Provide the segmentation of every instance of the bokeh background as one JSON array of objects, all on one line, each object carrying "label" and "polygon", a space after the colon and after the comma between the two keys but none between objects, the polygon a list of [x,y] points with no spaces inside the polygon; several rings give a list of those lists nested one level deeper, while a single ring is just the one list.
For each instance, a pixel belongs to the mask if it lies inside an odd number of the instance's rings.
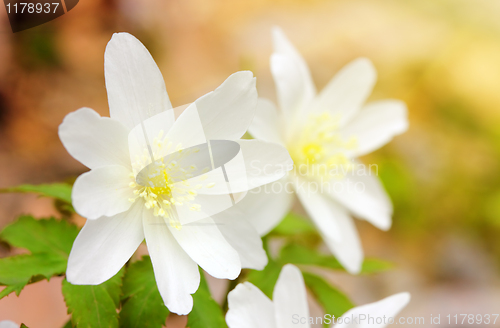
[{"label": "bokeh background", "polygon": [[[409,106],[410,130],[364,160],[379,165],[379,173],[395,205],[394,224],[390,232],[382,232],[366,223],[357,221],[366,254],[395,262],[395,270],[382,274],[354,277],[344,274],[329,275],[328,279],[349,295],[356,304],[371,302],[399,291],[410,291],[414,299],[401,315],[428,317],[441,314],[441,327],[447,327],[444,316],[463,313],[482,314],[500,312],[500,105],[500,1],[494,0],[215,0],[164,1],[160,0],[84,0],[68,13],[52,22],[15,34],[11,33],[5,10],[0,7],[0,188],[21,184],[65,181],[87,170],[67,154],[57,137],[57,128],[66,114],[84,106],[93,108],[102,115],[109,115],[104,81],[103,56],[105,47],[114,32],[126,31],[135,35],[148,47],[163,73],[169,95],[174,106],[190,102],[216,87],[233,72],[249,68],[257,76],[259,95],[273,99],[275,92],[268,61],[271,51],[270,28],[275,25],[281,26],[309,64],[316,84],[320,90],[342,66],[359,56],[370,57],[378,70],[379,78],[371,99],[395,98],[404,100]],[[9,319],[35,327],[60,327],[67,319],[58,278],[29,285],[19,297],[12,295],[0,301],[0,320]],[[50,200],[27,195],[0,194],[0,228],[22,213],[32,213],[38,216],[57,215]],[[183,327],[184,318],[171,318],[168,327]],[[0,246],[0,257],[17,251]],[[221,283],[212,282],[215,295]]]}]

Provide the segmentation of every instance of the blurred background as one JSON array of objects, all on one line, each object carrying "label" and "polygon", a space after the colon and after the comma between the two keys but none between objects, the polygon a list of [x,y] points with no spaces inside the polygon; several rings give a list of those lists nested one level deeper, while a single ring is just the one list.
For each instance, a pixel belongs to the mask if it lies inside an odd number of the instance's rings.
[{"label": "blurred background", "polygon": [[[395,270],[382,274],[354,277],[344,274],[329,275],[328,279],[346,293],[357,304],[372,302],[393,293],[406,290],[412,292],[412,301],[401,315],[430,317],[441,313],[441,327],[447,327],[445,315],[499,313],[500,309],[500,80],[500,2],[496,0],[236,0],[185,0],[181,1],[139,0],[84,0],[64,16],[43,25],[15,34],[10,31],[6,11],[0,8],[0,188],[21,184],[63,181],[81,174],[87,169],[69,156],[58,139],[57,128],[66,114],[81,107],[91,107],[102,115],[109,116],[104,80],[103,57],[105,47],[114,32],[131,32],[147,46],[162,71],[170,98],[175,107],[190,102],[216,87],[234,71],[251,69],[256,76],[260,95],[275,100],[275,91],[269,68],[271,49],[270,29],[274,25],[280,25],[308,62],[318,89],[322,88],[342,66],[359,56],[370,57],[378,70],[379,78],[371,99],[398,98],[409,104],[410,130],[363,160],[379,164],[379,173],[395,205],[394,224],[390,232],[383,232],[364,222],[357,221],[366,254],[395,262]],[[60,279],[28,285],[19,297],[12,294],[0,301],[0,320],[9,319],[35,327],[60,327],[68,318],[60,290]],[[50,200],[28,195],[0,194],[0,228],[22,213],[32,213],[39,217],[57,215]],[[168,327],[183,327],[184,318],[171,318]],[[0,256],[9,256],[13,251],[0,247]],[[217,295],[217,282],[211,285]]]}]

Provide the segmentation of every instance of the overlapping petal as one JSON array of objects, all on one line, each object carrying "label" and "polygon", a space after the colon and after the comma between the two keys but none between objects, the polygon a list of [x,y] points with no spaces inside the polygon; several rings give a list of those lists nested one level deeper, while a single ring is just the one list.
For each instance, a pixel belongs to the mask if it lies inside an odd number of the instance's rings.
[{"label": "overlapping petal", "polygon": [[341,133],[345,138],[355,136],[357,143],[357,147],[348,153],[348,157],[359,157],[378,149],[390,141],[395,136],[404,132],[408,129],[408,125],[407,110],[406,106],[403,102],[395,100],[384,100],[371,103],[367,105],[349,122],[342,128]]},{"label": "overlapping petal", "polygon": [[[276,316],[276,328],[287,328],[291,326],[292,318],[297,316],[303,318],[309,318],[309,311],[305,286],[302,274],[298,268],[290,264],[288,264],[283,267],[273,291],[273,300]],[[304,324],[300,322],[292,326],[303,328],[309,328],[310,326],[308,319]]]},{"label": "overlapping petal", "polygon": [[268,261],[267,254],[263,248],[263,244],[259,234],[255,229],[248,221],[244,219],[245,213],[244,213],[231,208],[214,216],[213,219],[222,234],[228,243],[238,252],[240,259],[242,268],[249,268],[257,270],[262,270],[267,265]]},{"label": "overlapping petal", "polygon": [[145,211],[142,220],[145,237],[151,259],[158,288],[165,304],[171,312],[181,315],[187,314],[192,311],[193,303],[192,294],[197,290],[200,282],[200,276],[197,264],[191,258],[180,246],[173,236],[162,218],[154,217],[151,212]]},{"label": "overlapping petal", "polygon": [[96,219],[105,216],[112,216],[125,211],[129,209],[132,203],[128,200],[133,197],[133,192],[129,185],[131,181],[130,173],[130,169],[119,165],[109,165],[96,168],[79,176],[74,183],[72,194],[72,201],[77,213],[90,220]]},{"label": "overlapping petal", "polygon": [[366,220],[382,230],[389,230],[392,220],[391,220],[393,209],[392,204],[379,179],[375,175],[373,171],[353,169],[355,170],[343,178],[332,183],[332,187],[327,190],[327,194],[336,201],[347,208],[350,212],[359,217]]},{"label": "overlapping petal", "polygon": [[280,180],[251,190],[244,196],[244,198],[233,207],[227,210],[234,216],[240,216],[245,218],[257,231],[262,237],[270,232],[284,217],[291,209],[294,198],[294,190],[292,185],[288,182],[288,178],[285,177]]},{"label": "overlapping petal", "polygon": [[316,91],[308,66],[299,53],[288,39],[280,28],[276,27],[272,30],[274,51],[271,57],[270,66],[276,86],[279,104],[282,111],[288,122],[293,122],[295,116],[298,112],[303,111],[306,107],[315,97]]},{"label": "overlapping petal", "polygon": [[201,267],[208,273],[214,277],[222,279],[235,279],[239,274],[241,270],[241,262],[238,253],[225,239],[216,224],[212,218],[207,218],[185,225],[179,230],[169,226],[170,231],[184,251]]},{"label": "overlapping petal", "polygon": [[284,143],[282,136],[282,118],[280,116],[274,103],[267,99],[259,98],[257,102],[256,111],[255,116],[249,128],[250,134],[255,138],[260,140],[282,144]]},{"label": "overlapping petal", "polygon": [[346,210],[341,206],[330,201],[329,206],[330,211],[334,216],[342,239],[338,241],[328,237],[321,230],[320,232],[327,246],[337,259],[347,271],[353,274],[358,274],[361,270],[364,257],[361,243],[354,221]]},{"label": "overlapping petal", "polygon": [[303,206],[315,224],[325,237],[327,239],[331,239],[336,242],[339,242],[343,239],[340,231],[339,225],[336,219],[336,212],[332,210],[330,204],[331,200],[328,199],[316,190],[318,187],[315,182],[311,182],[301,179],[296,179],[295,186],[296,193]]},{"label": "overlapping petal", "polygon": [[165,110],[172,108],[161,72],[149,52],[139,40],[127,33],[115,33],[107,46],[105,54],[105,79],[110,111],[110,117],[123,123],[127,128],[131,129],[145,120]]},{"label": "overlapping petal", "polygon": [[229,327],[230,328],[277,328],[275,323],[274,306],[270,299],[256,287],[252,283],[246,282],[235,286],[237,287],[228,294],[228,301],[229,309],[226,315],[226,321]]},{"label": "overlapping petal", "polygon": [[235,140],[241,138],[250,125],[255,113],[255,108],[257,100],[256,80],[250,71],[242,71],[233,74],[227,79],[215,90],[203,96],[195,101],[205,133],[206,139],[211,140],[223,139],[226,140]]},{"label": "overlapping petal", "polygon": [[353,61],[341,69],[320,93],[315,99],[311,106],[311,113],[320,113],[326,111],[330,112],[334,116],[339,118],[341,126],[345,125],[361,108],[370,94],[376,81],[376,72],[371,62],[365,58],[360,58]]},{"label": "overlapping petal", "polygon": [[[356,307],[346,312],[342,317],[341,323],[334,326],[337,328],[384,328],[390,320],[389,318],[393,318],[410,302],[410,293],[403,292],[388,297],[379,301],[361,306]],[[354,318],[359,318],[361,314],[366,318],[369,316],[375,319],[373,320],[357,320],[357,322],[352,322]],[[377,318],[382,318],[377,322]]]},{"label": "overlapping petal", "polygon": [[130,167],[130,161],[128,153],[127,136],[128,133],[127,128],[117,121],[106,117],[101,117],[93,110],[89,108],[82,108],[67,115],[59,127],[59,136],[68,153],[83,164],[92,169],[100,166],[111,165],[121,165],[125,167]]},{"label": "overlapping petal", "polygon": [[66,275],[69,283],[81,285],[86,284],[95,285],[100,284],[114,276],[130,258],[144,238],[142,223],[142,218],[144,207],[141,203],[136,203],[127,211],[111,217],[103,217],[97,220],[88,220],[75,240],[69,257]]}]

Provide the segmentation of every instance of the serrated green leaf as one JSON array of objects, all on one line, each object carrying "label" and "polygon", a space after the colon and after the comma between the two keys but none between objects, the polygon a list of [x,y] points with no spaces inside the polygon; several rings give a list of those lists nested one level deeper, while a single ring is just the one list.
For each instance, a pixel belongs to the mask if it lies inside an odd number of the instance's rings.
[{"label": "serrated green leaf", "polygon": [[299,215],[292,213],[288,213],[283,219],[272,231],[271,234],[286,235],[295,235],[305,233],[314,233],[317,231],[311,221]]},{"label": "serrated green leaf", "polygon": [[74,326],[72,324],[71,320],[72,319],[68,320],[62,328],[73,328]]},{"label": "serrated green leaf", "polygon": [[5,193],[11,192],[32,193],[36,193],[42,196],[54,198],[58,199],[70,204],[72,203],[71,196],[72,186],[68,184],[64,183],[54,183],[52,184],[31,185],[27,184],[8,188],[0,189],[0,192]]},{"label": "serrated green leaf", "polygon": [[[332,315],[338,318],[348,310],[354,307],[351,301],[340,291],[329,284],[321,277],[309,273],[303,272],[304,281],[306,285],[323,308],[325,314]],[[324,325],[328,327],[328,324]]]},{"label": "serrated green leaf", "polygon": [[11,257],[3,258],[0,259],[0,285],[8,286],[0,293],[0,299],[6,296],[12,292],[14,292],[18,295],[27,284],[38,281],[42,279],[50,279],[51,276],[63,274],[66,270],[67,260],[64,258],[58,255],[47,253],[41,253],[37,254],[29,255],[28,254]]},{"label": "serrated green leaf", "polygon": [[268,265],[262,271],[252,270],[248,275],[246,280],[250,282],[260,289],[267,296],[272,299],[273,290],[275,285],[277,281],[282,268],[283,266],[270,259]]},{"label": "serrated green leaf", "polygon": [[0,233],[0,238],[4,240],[13,246],[30,250],[32,254],[26,254],[0,259],[0,285],[8,286],[0,293],[0,299],[14,291],[18,295],[26,285],[43,279],[48,279],[53,276],[62,274],[66,271],[67,261],[72,244],[78,233],[78,228],[62,220],[50,219],[36,220],[30,216],[23,216],[6,227]]},{"label": "serrated green leaf", "polygon": [[[301,245],[294,244],[290,244],[282,248],[280,255],[280,261],[283,263],[291,263],[297,265],[308,265],[317,266],[330,269],[339,270],[345,270],[334,256],[320,253],[318,251],[310,249]],[[394,266],[389,262],[377,259],[367,258],[363,263],[361,271],[361,274],[371,274],[386,271]]]},{"label": "serrated green leaf", "polygon": [[119,323],[121,328],[156,328],[164,325],[169,312],[165,306],[158,290],[151,261],[149,256],[145,256],[142,260],[134,263],[129,266],[123,280],[123,297],[124,303],[120,313]]},{"label": "serrated green leaf", "polygon": [[20,328],[28,328],[25,324],[21,324]]},{"label": "serrated green leaf", "polygon": [[30,216],[21,216],[19,219],[8,225],[0,232],[0,238],[7,242],[13,246],[27,249],[33,253],[49,253],[58,254],[65,258],[68,258],[74,240],[78,234],[78,228],[64,220],[57,220],[53,218],[37,220]]},{"label": "serrated green leaf", "polygon": [[68,313],[72,313],[72,324],[79,328],[113,328],[118,327],[118,315],[117,310],[119,306],[122,279],[124,268],[113,277],[107,281],[99,285],[73,285],[66,280],[63,281],[62,290],[66,304],[68,308]]},{"label": "serrated green leaf", "polygon": [[194,303],[192,312],[188,316],[188,321],[187,326],[191,328],[228,328],[222,310],[212,297],[203,274],[200,269],[201,282],[199,288],[195,294],[193,294],[193,301]]},{"label": "serrated green leaf", "polygon": [[27,283],[34,277],[40,275],[46,278],[50,278],[52,275],[64,273],[66,269],[66,260],[56,255],[47,253],[39,253],[41,254],[29,255],[22,255],[4,258],[0,258],[0,283],[4,285],[15,285],[23,283]]}]

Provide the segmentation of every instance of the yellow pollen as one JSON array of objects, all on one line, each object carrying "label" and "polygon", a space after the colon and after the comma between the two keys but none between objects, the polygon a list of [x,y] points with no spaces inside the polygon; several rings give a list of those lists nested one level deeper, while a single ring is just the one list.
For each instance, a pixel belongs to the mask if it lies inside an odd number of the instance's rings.
[{"label": "yellow pollen", "polygon": [[[299,169],[299,173],[311,176],[314,175],[319,175],[323,178],[341,177],[353,167],[353,164],[347,156],[346,151],[357,148],[357,142],[356,138],[352,136],[346,139],[339,131],[339,118],[332,116],[328,111],[318,114],[310,115],[302,129],[301,134],[290,140],[288,146],[295,165]],[[336,174],[331,170],[337,170],[341,174]]]},{"label": "yellow pollen", "polygon": [[[164,155],[172,152],[173,143],[163,136],[163,131],[161,131],[151,144],[151,149],[144,149],[143,153],[135,157],[136,159],[132,166],[133,168],[129,176],[133,180],[129,183],[129,187],[133,189],[134,197],[127,199],[132,203],[141,198],[146,208],[152,210],[154,216],[164,217],[166,223],[179,230],[182,228],[174,206],[186,206],[192,211],[201,211],[201,205],[191,203],[198,194],[193,190],[202,188],[201,184],[193,188],[187,189],[190,184],[187,180],[193,177],[193,172],[198,170],[197,166],[193,164],[183,165],[179,164],[186,162],[183,158],[189,153],[199,151],[199,149],[192,149],[182,150],[182,144],[178,143],[175,147],[177,154],[167,157]],[[150,161],[150,155],[151,151],[153,155],[153,162]],[[166,162],[165,159],[171,159]],[[207,168],[204,172],[208,172]]]}]

